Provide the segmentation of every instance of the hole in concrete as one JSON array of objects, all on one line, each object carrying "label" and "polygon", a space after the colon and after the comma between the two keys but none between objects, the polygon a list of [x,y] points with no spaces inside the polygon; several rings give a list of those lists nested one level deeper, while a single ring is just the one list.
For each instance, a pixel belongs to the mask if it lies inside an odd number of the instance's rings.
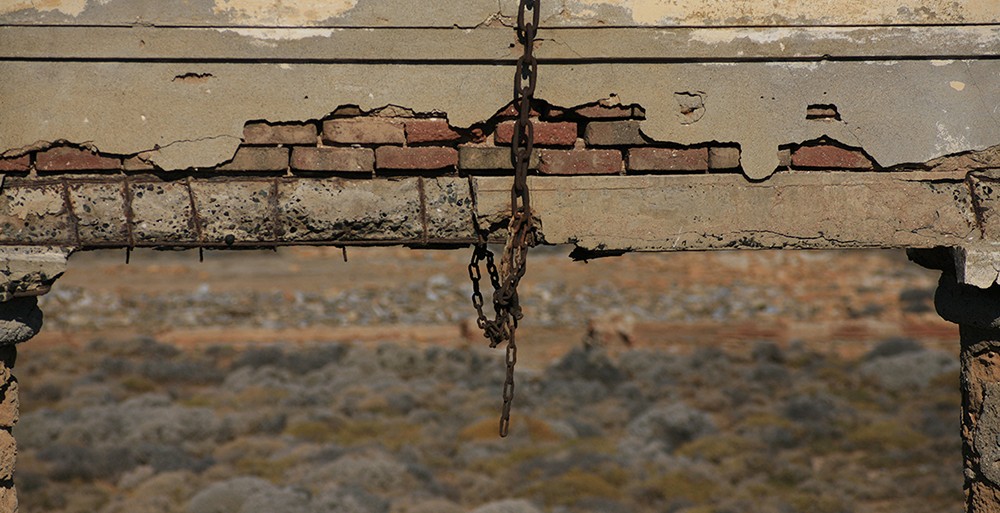
[{"label": "hole in concrete", "polygon": [[679,113],[681,123],[686,125],[695,123],[701,119],[705,113],[705,105],[704,101],[705,93],[700,91],[693,92],[675,92],[674,96],[680,108]]},{"label": "hole in concrete", "polygon": [[806,120],[831,120],[840,121],[841,117],[835,104],[812,104],[807,107],[806,114]]}]

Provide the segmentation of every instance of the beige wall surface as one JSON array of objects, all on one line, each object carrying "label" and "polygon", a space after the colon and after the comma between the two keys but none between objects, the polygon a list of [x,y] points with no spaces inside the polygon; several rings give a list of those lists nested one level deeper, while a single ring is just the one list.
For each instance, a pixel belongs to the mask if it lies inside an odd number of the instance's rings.
[{"label": "beige wall surface", "polygon": [[[142,24],[216,26],[371,26],[469,27],[504,21],[516,13],[517,2],[513,0],[458,0],[438,1],[414,0],[8,0],[0,2],[0,23],[118,25]],[[928,24],[976,24],[1000,22],[1000,3],[996,0],[885,0],[877,2],[854,0],[546,0],[542,2],[544,25],[549,26],[782,26]]]}]

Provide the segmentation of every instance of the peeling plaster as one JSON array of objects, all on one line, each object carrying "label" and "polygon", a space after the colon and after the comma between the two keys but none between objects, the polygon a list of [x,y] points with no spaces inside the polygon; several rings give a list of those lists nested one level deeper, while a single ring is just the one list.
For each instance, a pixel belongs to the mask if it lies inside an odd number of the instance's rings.
[{"label": "peeling plaster", "polygon": [[40,12],[50,12],[55,11],[70,16],[78,16],[86,9],[88,0],[15,0],[12,2],[6,2],[0,3],[0,15],[21,11],[34,10]]},{"label": "peeling plaster", "polygon": [[47,0],[8,0],[0,6],[0,23],[117,25],[128,24],[202,26],[267,27],[350,26],[357,27],[372,26],[475,27],[496,16],[498,9],[498,0],[464,0],[460,2],[418,2],[409,0]]},{"label": "peeling plaster", "polygon": [[246,37],[262,40],[280,41],[295,40],[299,40],[317,37],[330,37],[336,29],[219,29],[219,31],[224,33],[231,32]]},{"label": "peeling plaster", "polygon": [[996,22],[1000,17],[995,0],[968,0],[961,2],[946,0],[888,0],[875,3],[838,0],[749,0],[737,2],[726,0],[677,1],[673,0],[565,0],[565,10],[570,18],[577,14],[605,24],[676,25],[718,26],[731,25],[807,25],[811,24],[840,25],[928,23],[983,23]]},{"label": "peeling plaster", "polygon": [[285,2],[281,0],[214,0],[213,11],[218,14],[226,14],[237,23],[253,25],[303,25],[344,15],[358,4],[358,0],[300,0],[292,2]]},{"label": "peeling plaster", "polygon": [[[508,18],[517,14],[517,0],[469,0],[445,2],[419,2],[411,0],[25,0],[6,0],[0,7],[0,23],[54,23],[188,25],[211,26],[233,25],[248,26],[402,26],[473,27],[486,23],[500,14]],[[886,0],[878,3],[840,0],[746,0],[738,2],[726,0],[552,0],[542,3],[544,26],[689,26],[762,25],[769,26],[991,23],[1000,22],[1000,13],[994,0]]]},{"label": "peeling plaster", "polygon": [[[742,148],[742,163],[749,178],[767,178],[779,166],[778,147],[827,137],[847,145],[864,148],[881,166],[923,162],[947,154],[987,148],[1000,142],[1000,117],[996,112],[1000,95],[1000,61],[983,60],[933,64],[926,61],[866,62],[682,64],[575,64],[543,67],[536,96],[558,106],[580,105],[615,94],[625,103],[642,105],[648,114],[642,131],[657,140],[689,145],[713,141],[738,143]],[[510,69],[505,66],[467,65],[360,65],[202,64],[193,69],[190,65],[157,63],[60,63],[0,62],[0,113],[0,152],[58,139],[88,144],[110,154],[132,154],[161,147],[156,163],[166,169],[210,167],[231,157],[246,120],[294,121],[322,118],[339,106],[353,103],[368,111],[390,104],[404,105],[418,112],[444,112],[454,126],[465,127],[486,119],[509,100]],[[678,92],[697,92],[705,103],[696,122],[679,114]],[[805,119],[808,105],[836,104],[841,120],[821,123]],[[192,71],[214,76],[209,82],[172,81]],[[950,84],[953,80],[967,85],[960,95]]]}]

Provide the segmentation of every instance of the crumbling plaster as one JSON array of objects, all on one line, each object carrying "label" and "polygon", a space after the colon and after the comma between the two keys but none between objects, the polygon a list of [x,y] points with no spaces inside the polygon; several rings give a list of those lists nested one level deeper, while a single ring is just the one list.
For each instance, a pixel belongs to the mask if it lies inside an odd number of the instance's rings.
[{"label": "crumbling plaster", "polygon": [[[511,96],[511,17],[516,11],[517,1],[414,2],[409,0],[160,0],[10,0],[0,4],[0,49],[0,88],[0,153],[9,156],[62,139],[117,154],[147,153],[164,170],[211,167],[232,157],[247,120],[286,121],[316,119],[347,103],[371,109],[394,103],[422,112],[446,112],[452,124],[465,127],[488,118]],[[543,2],[545,25],[537,54],[543,60],[537,97],[557,105],[573,106],[608,97],[644,106],[648,114],[642,130],[653,139],[685,145],[715,141],[740,143],[745,173],[752,179],[766,178],[778,166],[777,146],[826,137],[864,149],[883,167],[926,161],[947,154],[982,149],[1000,143],[1000,61],[988,58],[1000,44],[1000,29],[994,26],[906,28],[808,28],[810,24],[923,23],[992,23],[1000,19],[996,0],[888,0],[875,6],[861,1],[763,1],[565,0]],[[553,28],[578,25],[593,27],[692,24],[702,25],[747,24],[797,24],[798,28],[661,29]],[[840,121],[805,120],[806,107],[810,104],[833,104],[840,114]],[[135,33],[110,35],[98,25],[130,25]],[[691,106],[677,99],[693,99],[704,108],[694,117],[680,114]],[[87,27],[3,27],[12,24],[91,25]],[[204,29],[179,28],[175,25],[212,27]],[[174,80],[194,74],[200,80]],[[423,27],[410,29],[362,27]]]},{"label": "crumbling plaster", "polygon": [[[642,130],[654,139],[687,145],[714,141],[738,143],[743,149],[743,168],[751,179],[766,178],[778,165],[778,146],[825,137],[865,149],[881,166],[923,162],[942,155],[990,147],[1000,142],[1000,60],[955,61],[596,64],[564,64],[545,66],[540,72],[538,97],[557,105],[578,105],[613,95],[624,102],[641,104],[648,113]],[[454,126],[467,126],[488,118],[510,99],[510,68],[496,65],[344,64],[203,64],[80,62],[2,62],[0,89],[0,151],[12,156],[40,143],[58,140],[89,144],[105,152],[125,155],[151,151],[150,158],[164,170],[209,167],[229,159],[236,150],[245,121],[255,119],[278,121],[316,119],[344,104],[356,104],[367,110],[395,103],[423,112],[445,112]],[[705,113],[695,122],[682,115],[677,93],[702,97]],[[836,104],[842,121],[806,120],[806,107],[811,104]],[[192,81],[173,79],[193,72],[206,78]]]}]

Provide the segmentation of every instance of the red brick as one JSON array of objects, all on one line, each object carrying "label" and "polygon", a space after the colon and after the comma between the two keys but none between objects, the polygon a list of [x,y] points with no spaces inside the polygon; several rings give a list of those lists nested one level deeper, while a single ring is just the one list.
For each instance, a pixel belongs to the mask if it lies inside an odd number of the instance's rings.
[{"label": "red brick", "polygon": [[710,169],[734,169],[740,167],[741,157],[741,152],[739,148],[733,147],[714,147],[709,148],[708,159],[708,164]]},{"label": "red brick", "polygon": [[375,149],[376,164],[379,169],[393,169],[404,170],[408,169],[419,170],[430,170],[447,168],[456,166],[458,162],[458,153],[456,149],[445,147],[408,147],[382,146]]},{"label": "red brick", "polygon": [[708,171],[708,148],[702,148],[684,149],[656,148],[643,147],[630,149],[628,153],[628,170],[633,171]]},{"label": "red brick", "polygon": [[[535,146],[573,146],[577,138],[577,124],[569,122],[545,122],[533,121]],[[498,124],[494,136],[495,144],[510,145],[514,134],[515,121],[507,121]]]},{"label": "red brick", "polygon": [[317,141],[317,130],[315,126],[310,124],[293,124],[271,125],[264,123],[253,123],[245,126],[243,137],[245,144],[260,145],[315,145]]},{"label": "red brick", "polygon": [[30,166],[30,155],[23,155],[19,157],[9,158],[0,158],[0,171],[5,172],[25,172],[29,170]]},{"label": "red brick", "polygon": [[282,172],[287,170],[289,161],[289,148],[271,147],[244,147],[239,148],[231,161],[214,169],[220,172],[242,171],[261,172]]},{"label": "red brick", "polygon": [[645,113],[639,108],[628,106],[614,106],[610,107],[604,106],[598,104],[579,108],[572,112],[575,114],[588,119],[645,119]]},{"label": "red brick", "polygon": [[451,128],[446,119],[409,119],[404,122],[405,127],[406,139],[409,144],[436,142],[448,142],[460,139],[460,134]]},{"label": "red brick", "polygon": [[561,175],[619,174],[622,170],[622,153],[617,150],[544,150],[541,154],[541,162],[539,170],[542,174]]},{"label": "red brick", "polygon": [[[487,146],[459,146],[459,167],[464,170],[513,170],[510,148]],[[529,160],[529,169],[538,169],[541,149],[534,149]]]},{"label": "red brick", "polygon": [[374,171],[374,151],[368,148],[316,147],[294,147],[291,154],[291,168],[300,171],[322,171],[370,173]]},{"label": "red brick", "polygon": [[791,158],[792,167],[799,168],[846,169],[873,169],[873,164],[861,151],[850,150],[830,145],[821,146],[802,146],[793,152]]},{"label": "red brick", "polygon": [[354,118],[343,118],[328,120],[323,123],[323,138],[325,142],[347,144],[397,144],[401,145],[405,143],[405,136],[404,125],[400,120],[374,117],[358,117]]},{"label": "red brick", "polygon": [[640,120],[621,120],[619,121],[608,121],[594,122],[586,124],[584,139],[589,146],[628,146],[645,144],[640,128]]},{"label": "red brick", "polygon": [[69,147],[56,147],[40,153],[36,157],[36,169],[40,171],[96,171],[119,170],[122,164],[120,159],[101,156],[88,150]]}]

